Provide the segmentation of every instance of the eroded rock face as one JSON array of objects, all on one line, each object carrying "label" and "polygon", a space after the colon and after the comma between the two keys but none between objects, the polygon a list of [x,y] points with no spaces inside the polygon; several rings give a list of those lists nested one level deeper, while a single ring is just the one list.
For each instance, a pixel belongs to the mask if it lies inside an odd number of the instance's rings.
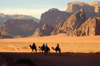
[{"label": "eroded rock face", "polygon": [[38,27],[34,33],[33,36],[37,37],[44,36],[44,31]]},{"label": "eroded rock face", "polygon": [[52,31],[54,28],[50,25],[44,24],[42,28],[43,29],[37,28],[33,35],[34,36],[46,36],[50,35]]},{"label": "eroded rock face", "polygon": [[88,4],[92,6],[100,6],[100,2],[95,1],[87,3]]},{"label": "eroded rock face", "polygon": [[60,22],[56,27],[51,34],[64,33],[68,33],[66,32],[72,31],[78,29],[81,25],[81,24],[85,22],[86,18],[85,11],[84,13],[83,9],[81,9],[72,15],[65,21]]},{"label": "eroded rock face", "polygon": [[69,2],[67,5],[67,9],[66,12],[74,13],[82,8],[85,12],[87,16],[87,18],[96,16],[100,15],[100,2],[93,1],[93,2],[86,3],[82,2],[74,1],[73,2]]},{"label": "eroded rock face", "polygon": [[91,17],[83,23],[77,30],[73,31],[67,33],[68,36],[89,36],[100,35],[100,17]]},{"label": "eroded rock face", "polygon": [[83,2],[73,1],[74,2],[70,2],[67,4],[67,8],[66,12],[74,13],[79,10],[82,9],[86,12],[90,13],[88,12],[93,13],[94,11],[94,10],[93,6],[91,6]]},{"label": "eroded rock face", "polygon": [[42,28],[42,30],[43,30],[45,35],[50,35],[54,28],[50,25],[44,24]]},{"label": "eroded rock face", "polygon": [[20,35],[23,36],[32,35],[38,26],[39,25],[35,22],[34,21],[33,19],[9,19],[5,20],[5,22],[3,24],[0,28],[1,29],[2,35],[11,35],[16,36]]},{"label": "eroded rock face", "polygon": [[72,13],[68,13],[64,11],[61,11],[55,8],[51,8],[53,9],[50,9],[44,13],[42,13],[41,17],[38,23],[42,25],[41,28],[44,24],[48,24],[54,27],[60,22],[63,20],[66,20],[71,14]]},{"label": "eroded rock face", "polygon": [[87,3],[89,4],[89,5],[94,7],[94,10],[97,14],[98,12],[100,16],[100,2],[94,1],[92,2]]}]

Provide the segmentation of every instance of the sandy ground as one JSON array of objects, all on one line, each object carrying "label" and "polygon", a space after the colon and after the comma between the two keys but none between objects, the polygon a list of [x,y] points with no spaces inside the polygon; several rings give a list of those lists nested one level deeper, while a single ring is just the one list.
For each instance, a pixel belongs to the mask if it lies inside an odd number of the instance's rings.
[{"label": "sandy ground", "polygon": [[[18,59],[23,58],[29,58],[36,63],[37,66],[100,66],[100,53],[99,55],[100,51],[100,36],[93,36],[77,37],[68,37],[64,34],[61,33],[61,34],[51,36],[39,37],[34,37],[22,38],[6,39],[0,39],[0,56],[1,56],[8,62],[8,66],[13,66],[13,65]],[[48,43],[48,45],[50,49],[50,53],[46,55],[40,51],[39,50],[38,46],[40,46],[44,43]],[[29,45],[33,43],[34,42],[35,42],[37,47],[38,51],[37,53],[31,53],[31,49],[30,49]],[[61,56],[58,55],[60,54],[56,54],[54,50],[53,51],[51,47],[56,47],[56,44],[59,43],[61,50]]]}]

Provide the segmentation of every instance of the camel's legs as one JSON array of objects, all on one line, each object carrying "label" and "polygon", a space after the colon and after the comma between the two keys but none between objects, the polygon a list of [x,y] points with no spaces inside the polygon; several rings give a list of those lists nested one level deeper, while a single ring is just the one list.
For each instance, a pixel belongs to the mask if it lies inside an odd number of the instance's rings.
[{"label": "camel's legs", "polygon": [[61,49],[59,49],[59,55],[61,55]]}]

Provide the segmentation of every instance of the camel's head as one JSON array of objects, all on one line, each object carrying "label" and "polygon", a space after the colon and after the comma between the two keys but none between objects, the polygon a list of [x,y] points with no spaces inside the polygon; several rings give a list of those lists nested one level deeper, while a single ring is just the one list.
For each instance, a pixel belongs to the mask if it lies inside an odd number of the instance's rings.
[{"label": "camel's head", "polygon": [[54,49],[54,47],[51,48]]},{"label": "camel's head", "polygon": [[40,45],[39,48],[41,48]]},{"label": "camel's head", "polygon": [[32,46],[30,45],[29,45],[30,47]]}]

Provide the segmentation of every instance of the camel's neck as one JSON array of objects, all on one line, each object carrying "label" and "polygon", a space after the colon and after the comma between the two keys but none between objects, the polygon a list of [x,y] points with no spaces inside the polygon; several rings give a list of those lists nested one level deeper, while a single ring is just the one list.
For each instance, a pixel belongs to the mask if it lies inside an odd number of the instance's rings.
[{"label": "camel's neck", "polygon": [[52,48],[54,50],[55,50],[53,46]]},{"label": "camel's neck", "polygon": [[30,47],[32,47],[31,44]]}]

